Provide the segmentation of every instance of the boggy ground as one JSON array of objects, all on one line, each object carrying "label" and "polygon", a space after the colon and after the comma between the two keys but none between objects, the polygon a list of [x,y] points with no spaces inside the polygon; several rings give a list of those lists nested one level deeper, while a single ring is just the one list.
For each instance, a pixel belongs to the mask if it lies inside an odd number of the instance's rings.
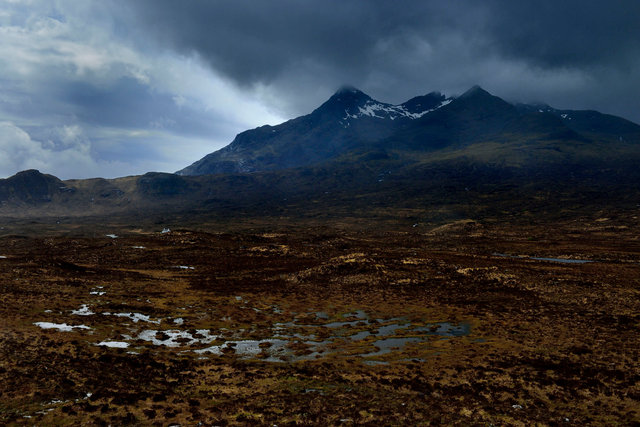
[{"label": "boggy ground", "polygon": [[[531,226],[461,221],[436,228],[419,225],[395,230],[305,227],[227,232],[176,230],[166,233],[114,227],[114,236],[71,237],[53,233],[38,237],[13,233],[2,236],[0,243],[0,339],[0,424],[36,425],[172,425],[318,424],[325,425],[628,425],[640,423],[640,245],[638,219],[630,216]],[[531,257],[591,260],[582,264],[535,259]]]}]

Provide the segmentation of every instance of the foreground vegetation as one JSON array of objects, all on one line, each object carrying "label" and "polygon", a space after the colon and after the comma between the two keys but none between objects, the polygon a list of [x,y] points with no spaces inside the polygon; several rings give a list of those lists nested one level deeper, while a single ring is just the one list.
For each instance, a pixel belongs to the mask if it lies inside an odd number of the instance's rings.
[{"label": "foreground vegetation", "polygon": [[[379,424],[622,425],[640,422],[639,374],[640,228],[637,217],[630,213],[613,217],[593,217],[544,225],[459,221],[438,226],[378,226],[341,222],[325,228],[310,223],[277,227],[246,223],[243,229],[213,224],[188,230],[137,229],[120,226],[91,231],[61,225],[47,232],[34,223],[2,230],[0,269],[0,424],[108,424],[209,425],[278,424]],[[567,264],[563,259],[593,261]]]}]

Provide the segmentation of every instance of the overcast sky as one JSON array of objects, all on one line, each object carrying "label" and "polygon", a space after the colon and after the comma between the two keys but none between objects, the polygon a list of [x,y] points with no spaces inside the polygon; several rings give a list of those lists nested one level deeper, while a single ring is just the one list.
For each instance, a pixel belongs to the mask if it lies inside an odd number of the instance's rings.
[{"label": "overcast sky", "polygon": [[640,1],[547,0],[417,1],[341,0],[189,0],[0,0],[0,178],[31,167],[62,178],[113,177],[156,171],[172,172],[229,143],[238,132],[265,124],[275,124],[312,111],[343,84],[352,84],[382,102],[401,103],[412,97],[434,91],[456,96],[475,84],[509,101],[545,102],[557,108],[594,109],[640,122]]}]

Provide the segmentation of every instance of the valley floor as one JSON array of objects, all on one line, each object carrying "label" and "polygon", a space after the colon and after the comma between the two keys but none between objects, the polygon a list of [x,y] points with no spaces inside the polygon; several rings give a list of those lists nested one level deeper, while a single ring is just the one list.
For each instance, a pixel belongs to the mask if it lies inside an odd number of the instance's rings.
[{"label": "valley floor", "polygon": [[211,225],[207,230],[144,231],[121,227],[92,235],[52,233],[40,236],[5,231],[0,240],[0,425],[117,425],[132,424],[183,425],[306,424],[333,425],[625,425],[640,423],[640,222],[630,216],[532,226],[460,221],[433,229],[420,226],[389,230],[300,226],[271,230],[264,228],[229,232]]}]

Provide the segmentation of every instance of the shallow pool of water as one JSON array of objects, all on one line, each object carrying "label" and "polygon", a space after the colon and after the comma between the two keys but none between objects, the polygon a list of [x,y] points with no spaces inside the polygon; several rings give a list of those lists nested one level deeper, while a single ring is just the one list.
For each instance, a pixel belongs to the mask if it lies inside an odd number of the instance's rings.
[{"label": "shallow pool of water", "polygon": [[528,259],[533,260],[554,262],[572,264],[579,264],[590,263],[594,262],[593,260],[577,259],[558,258],[548,257],[534,257],[520,256],[510,255],[502,253],[494,253],[491,255],[502,257],[527,260]]},{"label": "shallow pool of water", "polygon": [[302,342],[309,349],[303,354],[297,354],[296,350],[291,348],[292,341],[283,339],[266,339],[262,340],[240,340],[228,341],[222,344],[213,346],[193,351],[198,354],[206,354],[221,355],[225,353],[232,353],[243,358],[259,358],[265,361],[276,362],[310,360],[324,353],[324,347],[330,342],[326,341],[319,342],[311,341]]},{"label": "shallow pool of water", "polygon": [[[263,339],[243,339],[258,331],[251,329],[193,329],[187,330],[179,329],[185,322],[183,317],[167,318],[174,328],[165,330],[130,328],[132,335],[122,335],[122,341],[102,341],[96,345],[106,347],[129,346],[136,341],[145,341],[154,346],[169,348],[181,348],[188,352],[193,352],[203,357],[229,354],[246,359],[258,359],[271,362],[292,362],[311,359],[332,354],[345,357],[358,357],[373,363],[376,357],[387,355],[394,351],[401,351],[406,345],[426,342],[432,337],[458,337],[470,334],[470,325],[465,323],[440,322],[434,323],[413,323],[404,317],[370,319],[363,309],[340,315],[337,321],[324,312],[310,312],[316,319],[328,321],[320,324],[297,323],[306,317],[283,323],[274,323]],[[161,324],[161,319],[153,319],[140,313],[101,313],[105,315],[129,318],[135,323],[141,322]],[[71,330],[75,327],[65,325],[37,324],[41,327],[56,327],[62,330]],[[83,313],[89,311],[86,305],[77,311]]]},{"label": "shallow pool of water", "polygon": [[377,351],[361,354],[360,356],[365,358],[379,356],[387,354],[396,349],[400,350],[409,343],[414,343],[426,341],[427,337],[405,337],[403,338],[388,338],[375,341],[373,344],[378,350]]},{"label": "shallow pool of water", "polygon": [[422,327],[414,328],[413,331],[418,332],[424,332],[433,335],[445,336],[450,337],[454,337],[468,335],[470,332],[470,325],[465,323],[457,324],[457,325],[447,322],[442,322],[429,325]]},{"label": "shallow pool of water", "polygon": [[470,332],[470,324],[462,323],[457,325],[447,322],[442,322],[409,329],[409,328],[410,324],[398,325],[400,324],[387,325],[390,327],[395,326],[395,329],[389,329],[385,330],[390,335],[392,331],[399,329],[408,329],[410,334],[421,333],[417,336],[399,337],[386,338],[377,340],[372,343],[377,350],[372,352],[364,353],[359,356],[367,358],[385,355],[390,353],[395,350],[402,350],[407,344],[425,342],[429,340],[430,336],[456,337],[468,335]]},{"label": "shallow pool of water", "polygon": [[531,257],[530,259],[542,261],[547,261],[563,263],[576,264],[581,264],[594,262],[592,260],[574,259],[553,258],[541,257]]}]

